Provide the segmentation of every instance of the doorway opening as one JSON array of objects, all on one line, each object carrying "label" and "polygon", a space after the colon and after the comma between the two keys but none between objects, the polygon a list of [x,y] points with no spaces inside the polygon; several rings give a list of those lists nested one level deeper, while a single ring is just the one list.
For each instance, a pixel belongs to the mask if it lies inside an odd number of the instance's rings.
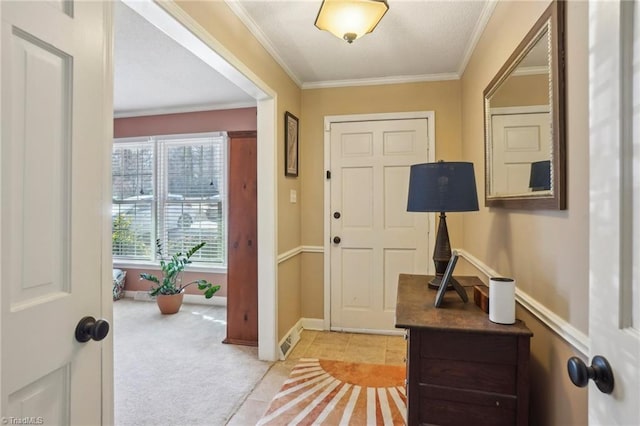
[{"label": "doorway opening", "polygon": [[[258,313],[258,344],[257,359],[265,361],[275,361],[278,357],[277,347],[276,298],[276,237],[277,233],[275,209],[276,179],[276,157],[275,136],[276,130],[275,93],[263,83],[252,80],[256,78],[247,67],[225,50],[201,27],[173,3],[163,4],[124,0],[124,4],[179,44],[186,50],[216,71],[249,95],[257,109],[257,159],[257,173],[258,177],[257,202],[260,213],[258,221],[258,298],[260,305]],[[201,344],[219,344],[221,340],[214,342],[201,342]],[[224,56],[217,53],[215,49],[224,51]],[[114,372],[105,371],[106,378]],[[208,317],[202,313],[201,318]]]},{"label": "doorway opening", "polygon": [[276,243],[277,227],[275,211],[276,205],[276,124],[275,92],[263,82],[258,80],[248,67],[220,46],[218,42],[179,7],[175,4],[124,0],[123,3],[219,73],[254,99],[257,107],[257,156],[258,194],[257,201],[259,214],[258,219],[258,295],[259,305],[258,355],[261,360],[277,360],[276,287],[277,264],[276,259]]}]

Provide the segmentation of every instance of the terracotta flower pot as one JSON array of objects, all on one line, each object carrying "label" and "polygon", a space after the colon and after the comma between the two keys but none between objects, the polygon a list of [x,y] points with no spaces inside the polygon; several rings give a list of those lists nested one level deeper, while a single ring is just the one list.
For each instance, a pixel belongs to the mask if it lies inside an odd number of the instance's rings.
[{"label": "terracotta flower pot", "polygon": [[167,295],[158,295],[156,299],[157,304],[162,314],[175,314],[180,310],[183,300],[184,293],[177,293],[179,294]]}]

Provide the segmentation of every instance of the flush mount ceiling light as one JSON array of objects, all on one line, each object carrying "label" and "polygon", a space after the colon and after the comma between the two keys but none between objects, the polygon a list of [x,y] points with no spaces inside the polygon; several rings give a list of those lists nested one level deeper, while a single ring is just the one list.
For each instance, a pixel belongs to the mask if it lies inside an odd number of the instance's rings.
[{"label": "flush mount ceiling light", "polygon": [[350,43],[368,33],[372,32],[385,14],[389,8],[386,0],[323,0],[314,25],[319,29],[328,31],[337,37],[345,40]]}]

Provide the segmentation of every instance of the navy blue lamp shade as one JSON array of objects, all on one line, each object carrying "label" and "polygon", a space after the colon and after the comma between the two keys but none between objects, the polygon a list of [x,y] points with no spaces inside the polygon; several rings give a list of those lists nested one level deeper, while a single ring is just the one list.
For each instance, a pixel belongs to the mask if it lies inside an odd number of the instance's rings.
[{"label": "navy blue lamp shade", "polygon": [[530,179],[529,186],[532,191],[550,190],[551,183],[551,179],[550,160],[546,160],[542,161],[534,162],[531,165]]},{"label": "navy blue lamp shade", "polygon": [[425,163],[412,165],[410,171],[407,211],[412,212],[440,212],[438,228],[434,250],[433,259],[435,266],[436,275],[429,283],[429,287],[438,288],[452,254],[449,239],[445,212],[455,212],[478,211],[479,209],[473,164],[466,162],[447,162],[442,161],[434,163]]},{"label": "navy blue lamp shade", "polygon": [[478,211],[479,209],[473,163],[463,162],[442,162],[417,164],[411,166],[407,211],[416,212],[455,212]]}]

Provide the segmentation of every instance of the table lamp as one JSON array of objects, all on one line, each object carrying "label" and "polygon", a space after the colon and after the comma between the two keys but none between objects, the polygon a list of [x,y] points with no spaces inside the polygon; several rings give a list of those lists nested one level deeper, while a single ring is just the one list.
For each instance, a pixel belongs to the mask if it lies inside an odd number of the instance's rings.
[{"label": "table lamp", "polygon": [[537,191],[550,190],[551,179],[551,175],[550,160],[545,160],[531,163],[530,179],[529,186],[532,191]]},{"label": "table lamp", "polygon": [[435,278],[429,282],[429,287],[438,288],[452,254],[446,222],[445,212],[462,212],[479,210],[473,164],[466,162],[447,162],[442,161],[434,163],[425,163],[412,165],[410,171],[407,211],[414,212],[440,212],[438,228],[433,257],[436,273]]}]

